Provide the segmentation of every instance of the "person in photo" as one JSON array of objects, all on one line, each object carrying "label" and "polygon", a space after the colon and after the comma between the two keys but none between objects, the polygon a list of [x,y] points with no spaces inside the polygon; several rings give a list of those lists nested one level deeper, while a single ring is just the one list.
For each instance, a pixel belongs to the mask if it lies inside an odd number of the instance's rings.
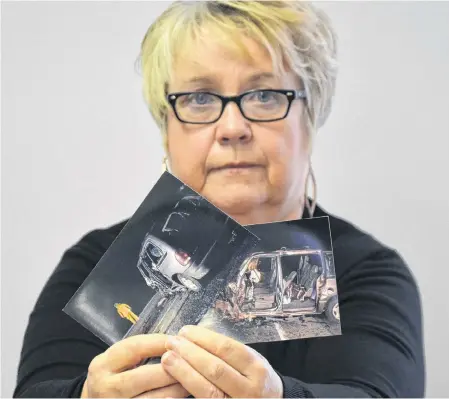
[{"label": "person in photo", "polygon": [[251,303],[255,302],[254,294],[254,290],[255,284],[260,282],[262,278],[262,274],[258,269],[259,259],[255,258],[251,260],[245,273],[245,297],[247,302]]},{"label": "person in photo", "polygon": [[133,324],[134,324],[138,321],[139,317],[133,312],[131,307],[129,305],[122,303],[116,303],[114,305],[117,310],[118,315],[121,317],[128,320]]}]

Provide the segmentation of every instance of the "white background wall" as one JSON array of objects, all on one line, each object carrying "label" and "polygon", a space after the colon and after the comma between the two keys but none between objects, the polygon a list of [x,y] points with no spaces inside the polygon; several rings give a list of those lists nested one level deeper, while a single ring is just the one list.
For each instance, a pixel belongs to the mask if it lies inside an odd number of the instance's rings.
[{"label": "white background wall", "polygon": [[[140,41],[147,27],[166,6],[166,2],[90,2],[2,3],[2,348],[2,396],[11,396],[25,326],[36,297],[65,249],[91,229],[112,224],[131,215],[159,176],[162,154],[160,137],[143,103],[139,77],[134,70],[134,61],[138,53]],[[449,323],[447,246],[449,221],[448,161],[449,139],[449,3],[401,2],[335,2],[320,4],[332,16],[340,37],[341,71],[334,111],[325,128],[320,132],[314,159],[319,186],[319,201],[327,210],[350,220],[400,251],[408,261],[419,282],[423,298],[428,372],[428,396],[448,396],[447,371]]]}]

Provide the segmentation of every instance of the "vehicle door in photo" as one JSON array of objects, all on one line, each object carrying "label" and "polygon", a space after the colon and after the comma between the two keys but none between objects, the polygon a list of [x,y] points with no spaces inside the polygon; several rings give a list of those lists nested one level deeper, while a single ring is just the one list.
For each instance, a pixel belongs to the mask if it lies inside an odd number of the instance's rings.
[{"label": "vehicle door in photo", "polygon": [[264,254],[256,254],[245,261],[233,287],[234,291],[233,298],[240,312],[247,313],[269,313],[279,308],[281,297],[281,290],[279,276],[278,260],[276,255]]}]

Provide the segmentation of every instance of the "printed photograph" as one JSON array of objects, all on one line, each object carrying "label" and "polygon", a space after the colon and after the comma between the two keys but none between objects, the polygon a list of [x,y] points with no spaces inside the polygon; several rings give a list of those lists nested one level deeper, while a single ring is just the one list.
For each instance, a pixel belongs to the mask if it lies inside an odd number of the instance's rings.
[{"label": "printed photograph", "polygon": [[215,303],[199,324],[245,343],[265,342],[337,335],[341,335],[338,295],[331,235],[328,216],[294,221],[245,226],[260,238],[257,248],[250,254],[234,269],[224,289]]},{"label": "printed photograph", "polygon": [[69,315],[109,345],[131,335],[154,332],[175,334],[184,324],[197,324],[214,304],[220,292],[224,290],[230,274],[240,264],[253,252],[258,240],[256,235],[240,225],[170,173],[165,171],[140,206],[79,289],[63,309]]}]

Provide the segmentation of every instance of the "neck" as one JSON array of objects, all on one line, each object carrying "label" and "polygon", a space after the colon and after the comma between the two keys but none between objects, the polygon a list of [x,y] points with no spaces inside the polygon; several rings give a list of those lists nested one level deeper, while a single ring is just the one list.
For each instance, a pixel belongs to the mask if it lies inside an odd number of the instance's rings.
[{"label": "neck", "polygon": [[243,226],[248,225],[268,223],[279,222],[291,220],[297,220],[302,218],[304,208],[304,204],[302,202],[294,207],[288,207],[264,209],[258,208],[251,211],[240,214],[236,213],[228,213],[230,217],[231,217]]}]

